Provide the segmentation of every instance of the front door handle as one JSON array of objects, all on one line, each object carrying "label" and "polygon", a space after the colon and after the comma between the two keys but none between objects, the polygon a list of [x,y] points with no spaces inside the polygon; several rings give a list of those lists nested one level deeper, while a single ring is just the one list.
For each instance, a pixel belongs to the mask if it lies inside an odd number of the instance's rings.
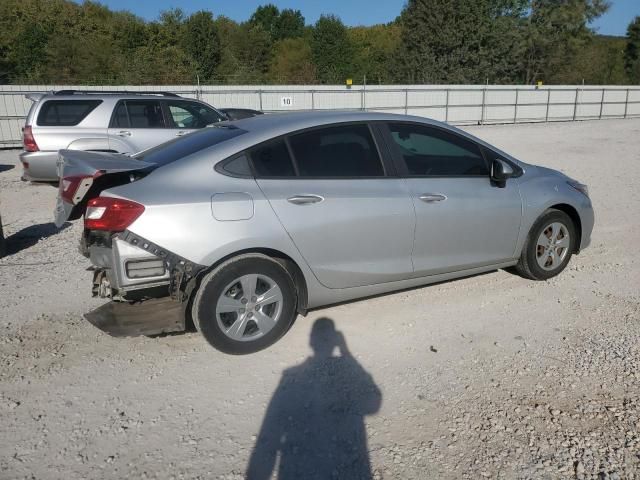
[{"label": "front door handle", "polygon": [[441,194],[426,193],[419,196],[420,200],[426,203],[432,203],[444,201],[448,198],[446,196]]},{"label": "front door handle", "polygon": [[323,201],[325,199],[321,196],[317,195],[297,195],[287,198],[287,202],[297,205],[301,205],[318,203]]},{"label": "front door handle", "polygon": [[131,136],[131,132],[129,131],[120,131],[116,134],[119,136],[124,137],[129,137]]},{"label": "front door handle", "polygon": [[178,131],[176,134],[176,136],[179,136],[177,137],[185,135],[188,132],[184,131]]}]

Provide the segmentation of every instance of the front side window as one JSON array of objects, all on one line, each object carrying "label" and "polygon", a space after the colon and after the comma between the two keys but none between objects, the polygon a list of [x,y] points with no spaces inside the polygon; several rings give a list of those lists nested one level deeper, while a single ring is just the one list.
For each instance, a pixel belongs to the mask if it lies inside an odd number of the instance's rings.
[{"label": "front side window", "polygon": [[112,120],[111,126],[117,128],[165,128],[165,123],[160,102],[156,100],[124,100],[117,105]]},{"label": "front side window", "polygon": [[410,124],[390,124],[389,129],[393,140],[410,176],[463,176],[488,175],[489,172],[479,147],[472,142],[458,135],[435,128],[426,126]]},{"label": "front side window", "polygon": [[335,126],[325,128],[315,129],[311,131],[290,136],[290,143],[301,177],[375,177],[384,176],[384,171],[382,163],[368,126],[364,124]]},{"label": "front side window", "polygon": [[194,102],[175,100],[177,101],[165,101],[169,111],[171,120],[173,123],[172,128],[198,129],[219,122],[223,120],[222,116],[213,109],[202,104]]},{"label": "front side window", "polygon": [[37,124],[41,126],[76,126],[90,114],[102,101],[100,100],[48,100],[42,106],[38,115]]}]

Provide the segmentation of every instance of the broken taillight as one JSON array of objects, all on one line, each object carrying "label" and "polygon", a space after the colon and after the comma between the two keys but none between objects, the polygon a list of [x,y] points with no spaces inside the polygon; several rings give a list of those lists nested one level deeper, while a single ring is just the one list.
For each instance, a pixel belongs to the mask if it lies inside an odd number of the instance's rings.
[{"label": "broken taillight", "polygon": [[93,230],[102,230],[115,232],[119,232],[123,231],[131,225],[145,210],[144,206],[135,202],[123,199],[108,197],[97,197],[89,200],[86,208],[84,224],[86,229]]},{"label": "broken taillight", "polygon": [[40,150],[37,144],[33,135],[32,128],[31,126],[25,126],[23,129],[23,142],[24,150],[28,152],[36,152]]},{"label": "broken taillight", "polygon": [[60,192],[60,195],[65,201],[74,205],[78,204],[84,197],[93,184],[94,180],[103,174],[103,171],[98,171],[91,175],[70,175],[66,176],[61,179],[59,188]]}]

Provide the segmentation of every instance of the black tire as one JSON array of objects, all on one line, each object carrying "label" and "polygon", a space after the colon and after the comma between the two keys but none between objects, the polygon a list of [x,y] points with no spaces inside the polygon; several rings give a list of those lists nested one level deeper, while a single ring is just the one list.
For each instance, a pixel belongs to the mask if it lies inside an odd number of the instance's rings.
[{"label": "black tire", "polygon": [[[270,346],[282,337],[288,330],[297,316],[297,298],[295,286],[290,274],[279,262],[265,255],[252,253],[238,256],[226,261],[204,276],[195,295],[192,308],[192,316],[195,327],[213,347],[227,354],[240,355],[254,353]],[[224,294],[223,290],[233,281],[243,276],[252,274],[265,275],[275,282],[282,292],[282,309],[278,320],[272,328],[265,334],[253,340],[235,340],[226,335],[218,323],[216,312],[216,306],[219,298]]]},{"label": "black tire", "polygon": [[[576,229],[572,219],[565,213],[559,210],[553,209],[549,209],[535,221],[525,241],[519,261],[515,267],[516,272],[521,276],[528,279],[537,280],[546,280],[555,276],[562,272],[568,264],[575,249],[576,243],[578,241]],[[550,225],[557,222],[564,225],[569,234],[569,244],[567,253],[561,263],[555,268],[548,270],[543,269],[538,263],[537,258],[537,240],[545,229]]]}]

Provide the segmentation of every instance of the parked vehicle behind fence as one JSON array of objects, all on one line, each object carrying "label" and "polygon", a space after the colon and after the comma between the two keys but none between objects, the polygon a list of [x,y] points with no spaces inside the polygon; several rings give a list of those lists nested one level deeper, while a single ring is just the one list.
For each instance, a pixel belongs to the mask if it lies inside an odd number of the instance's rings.
[{"label": "parked vehicle behind fence", "polygon": [[130,157],[61,150],[61,178],[56,217],[57,225],[84,216],[83,250],[94,265],[93,293],[113,300],[87,316],[91,322],[116,335],[166,332],[184,329],[190,319],[215,348],[235,354],[255,352],[272,344],[286,332],[298,314],[325,305],[512,266],[524,277],[541,280],[556,276],[566,267],[572,255],[589,246],[594,217],[587,187],[555,170],[529,165],[454,127],[419,117],[363,112],[310,112],[257,117],[219,124]]},{"label": "parked vehicle behind fence", "polygon": [[[24,151],[19,155],[23,168],[23,179],[33,181],[58,181],[56,163],[58,150],[63,149],[133,154],[193,131],[228,119],[227,115],[202,101],[184,98],[172,93],[160,92],[135,92],[62,90],[48,94],[30,94],[26,96],[34,101],[28,114],[23,132]],[[253,116],[252,110],[234,109],[234,115]]]}]

